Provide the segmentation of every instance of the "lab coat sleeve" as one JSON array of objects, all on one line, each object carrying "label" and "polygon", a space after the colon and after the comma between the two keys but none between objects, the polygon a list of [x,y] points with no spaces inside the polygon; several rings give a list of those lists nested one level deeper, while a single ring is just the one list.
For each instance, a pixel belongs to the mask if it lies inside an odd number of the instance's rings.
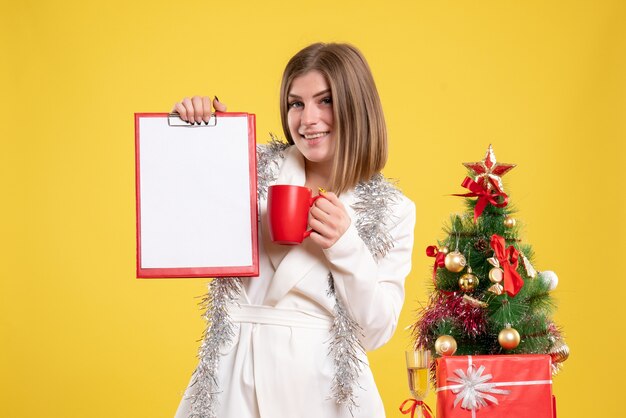
[{"label": "lab coat sleeve", "polygon": [[367,351],[373,350],[382,346],[390,339],[396,328],[399,316],[404,300],[404,282],[411,269],[411,257],[413,245],[415,218],[415,204],[403,195],[399,202],[393,204],[389,233],[393,239],[393,247],[384,257],[374,258],[357,232],[354,219],[346,232],[333,246],[324,251],[334,278],[336,293],[346,306],[352,317],[361,327],[363,331],[361,342]]}]

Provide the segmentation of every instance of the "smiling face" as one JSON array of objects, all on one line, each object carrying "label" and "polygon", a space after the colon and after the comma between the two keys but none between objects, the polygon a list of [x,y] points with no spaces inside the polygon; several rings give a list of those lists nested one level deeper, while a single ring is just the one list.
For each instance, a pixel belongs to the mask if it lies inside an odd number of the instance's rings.
[{"label": "smiling face", "polygon": [[307,167],[313,165],[326,168],[330,172],[335,151],[334,118],[331,89],[326,79],[319,71],[312,70],[294,79],[288,94],[288,107],[287,120],[291,136],[297,148],[303,155],[307,161]]},{"label": "smiling face", "polygon": [[383,168],[387,159],[387,136],[383,112],[373,77],[365,59],[358,49],[349,44],[327,43],[315,43],[302,49],[289,60],[283,73],[280,90],[280,112],[283,131],[289,144],[295,144],[305,158],[305,169],[307,178],[323,181],[329,190],[339,194],[355,186],[361,181],[366,181]]}]

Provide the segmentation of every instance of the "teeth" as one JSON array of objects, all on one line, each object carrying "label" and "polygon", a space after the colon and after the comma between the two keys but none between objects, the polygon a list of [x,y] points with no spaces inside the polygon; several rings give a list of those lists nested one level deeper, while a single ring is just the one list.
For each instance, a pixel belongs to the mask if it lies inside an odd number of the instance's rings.
[{"label": "teeth", "polygon": [[315,139],[326,135],[329,132],[319,132],[321,133],[312,134],[306,135],[308,134],[303,135],[305,139]]}]

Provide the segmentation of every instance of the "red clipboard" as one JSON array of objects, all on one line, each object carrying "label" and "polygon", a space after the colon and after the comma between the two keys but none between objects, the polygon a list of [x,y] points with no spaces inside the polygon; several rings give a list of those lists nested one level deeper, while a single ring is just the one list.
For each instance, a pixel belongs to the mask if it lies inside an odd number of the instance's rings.
[{"label": "red clipboard", "polygon": [[207,124],[193,125],[183,121],[176,114],[160,113],[135,113],[136,170],[137,278],[173,278],[255,276],[259,275],[255,118],[255,114],[241,113],[216,113]]}]

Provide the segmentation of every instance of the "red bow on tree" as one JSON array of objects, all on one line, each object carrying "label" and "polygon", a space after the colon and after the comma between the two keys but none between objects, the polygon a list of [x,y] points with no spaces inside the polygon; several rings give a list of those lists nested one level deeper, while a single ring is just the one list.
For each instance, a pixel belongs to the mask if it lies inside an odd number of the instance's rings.
[{"label": "red bow on tree", "polygon": [[[480,184],[476,182],[469,177],[466,177],[462,183],[462,187],[469,189],[471,193],[461,194],[453,194],[454,196],[467,197],[478,197],[476,205],[474,209],[474,222],[476,222],[478,218],[482,213],[486,206],[490,204],[496,207],[505,207],[508,203],[508,196],[503,192],[500,189],[496,184],[491,191],[486,189]],[[498,197],[502,197],[504,201],[499,202],[495,199]]]},{"label": "red bow on tree", "polygon": [[[399,408],[402,414],[411,414],[411,418],[414,418],[415,411],[419,408],[422,408],[422,412],[425,418],[433,418],[432,411],[431,409],[425,402],[411,398],[409,398],[403,402]],[[413,404],[406,409],[404,408],[407,403]]]},{"label": "red bow on tree", "polygon": [[445,260],[446,254],[439,251],[438,247],[434,245],[426,247],[426,252],[427,256],[431,257],[435,257],[435,260],[433,268],[433,282],[436,277],[437,268],[443,268],[445,265]]},{"label": "red bow on tree", "polygon": [[518,265],[519,253],[512,245],[505,249],[506,243],[504,238],[496,234],[492,235],[490,244],[504,272],[504,288],[509,296],[513,297],[520,291],[524,284],[523,280],[517,271]]},{"label": "red bow on tree", "polygon": [[[439,251],[438,247],[434,245],[426,247],[426,252],[427,256],[435,258],[433,269],[433,275],[432,279],[436,289],[437,288],[436,275],[437,269],[445,267],[445,263],[446,253]],[[449,295],[455,292],[444,291],[440,289],[438,290],[445,294]]]}]

